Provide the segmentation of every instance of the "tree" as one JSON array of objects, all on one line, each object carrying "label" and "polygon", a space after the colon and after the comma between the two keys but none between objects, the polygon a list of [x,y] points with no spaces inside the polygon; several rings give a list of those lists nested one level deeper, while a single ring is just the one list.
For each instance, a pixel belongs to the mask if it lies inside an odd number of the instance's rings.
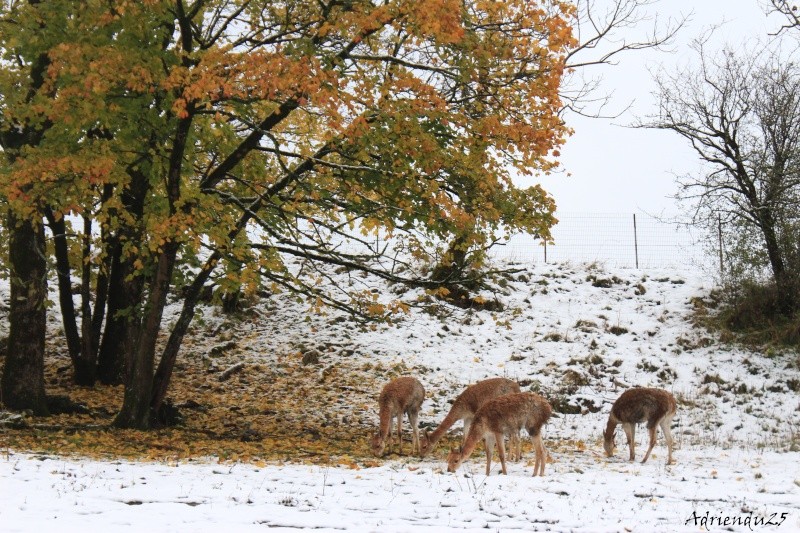
[{"label": "tree", "polygon": [[[48,134],[2,174],[3,196],[13,198],[22,190],[52,211],[51,226],[79,214],[103,229],[97,236],[84,224],[81,264],[91,264],[95,271],[96,292],[107,274],[107,320],[99,355],[125,362],[125,398],[115,424],[146,429],[163,399],[177,352],[199,294],[221,260],[236,265],[225,272],[250,291],[265,285],[306,295],[313,307],[324,302],[378,318],[393,310],[378,304],[367,291],[337,295],[317,289],[318,264],[334,264],[409,283],[426,283],[413,269],[399,276],[391,252],[372,238],[377,231],[418,259],[435,256],[437,248],[469,227],[470,244],[479,247],[506,231],[546,232],[552,221],[553,201],[538,187],[519,191],[510,180],[511,167],[525,173],[549,170],[567,131],[557,114],[562,105],[558,93],[565,51],[571,44],[571,5],[556,0],[462,3],[449,0],[421,3],[403,0],[378,5],[368,2],[169,1],[76,3],[53,0],[48,11],[14,3],[15,14],[51,23],[57,19],[70,35],[47,50],[49,66],[36,102],[3,103],[31,123],[50,122]],[[167,295],[177,275],[187,279],[184,307],[154,375],[156,345]],[[20,29],[13,25],[4,34],[4,50],[18,46]],[[183,269],[203,258],[199,271]],[[301,269],[294,268],[289,258],[300,258]],[[89,322],[84,299],[82,321]]]},{"label": "tree", "polygon": [[45,247],[44,229],[41,223],[21,220],[9,213],[8,226],[10,235],[9,252],[11,299],[9,318],[9,335],[0,391],[3,402],[7,408],[18,410],[30,409],[36,416],[49,414],[44,387],[44,345],[46,321],[45,303],[47,295]]},{"label": "tree", "polygon": [[[29,409],[38,415],[49,414],[44,385],[44,355],[46,320],[47,274],[44,229],[42,223],[42,207],[37,200],[29,201],[30,187],[24,185],[19,187],[15,196],[3,196],[7,203],[6,227],[9,237],[8,249],[11,292],[9,320],[10,330],[0,388],[0,398],[8,408],[20,410]],[[49,125],[46,121],[28,121],[23,111],[17,115],[8,108],[13,107],[20,111],[34,103],[43,87],[49,62],[44,44],[31,36],[49,28],[40,22],[20,21],[19,38],[30,40],[12,53],[4,47],[0,50],[5,53],[0,59],[8,67],[3,69],[3,93],[0,123],[0,143],[4,160],[0,167],[4,171],[23,157],[26,149],[39,145]],[[35,6],[39,3],[31,0],[30,5]]]},{"label": "tree", "polygon": [[[315,113],[330,118],[332,109],[341,107],[347,114],[333,113],[336,123],[323,124],[316,120],[300,129],[302,138],[329,130],[316,150],[286,150],[297,142],[279,129],[258,150],[263,165],[274,170],[278,178],[264,186],[245,174],[235,176],[244,187],[227,187],[224,199],[242,210],[241,218],[223,240],[234,244],[243,227],[251,220],[268,242],[244,243],[244,247],[226,254],[243,264],[260,264],[260,274],[273,285],[305,294],[313,301],[344,305],[288,270],[284,257],[297,256],[314,276],[319,262],[365,271],[396,281],[423,284],[422,280],[397,275],[383,248],[370,239],[354,237],[355,228],[366,237],[379,227],[421,257],[427,245],[476,226],[473,244],[492,239],[494,229],[550,226],[552,206],[541,188],[519,191],[512,187],[504,163],[526,169],[547,168],[546,154],[559,144],[565,129],[553,120],[558,96],[552,91],[562,70],[557,51],[570,40],[566,24],[558,15],[567,13],[567,7],[553,2],[551,14],[527,6],[493,31],[484,31],[513,11],[463,13],[460,21],[446,16],[436,24],[403,5],[396,14],[385,13],[367,26],[337,27],[340,6],[317,13],[333,31],[320,40],[321,63],[336,65],[326,76],[355,81],[356,95],[335,89],[328,97],[335,107]],[[196,296],[222,254],[217,248],[189,289],[183,312],[170,337],[156,375],[156,390],[151,407],[155,410],[163,398],[180,341],[191,318]],[[536,19],[557,22],[549,28],[557,31],[551,50],[542,50]],[[350,310],[363,314],[385,312],[367,293],[357,296]],[[223,173],[211,170],[200,184],[203,190],[219,185]],[[545,63],[529,64],[525,54],[537,49]],[[469,202],[482,201],[482,210],[470,212]],[[348,11],[346,17],[357,20],[366,14]],[[519,209],[513,217],[507,206],[515,203]],[[545,97],[532,108],[537,93]],[[337,81],[324,91],[349,82]],[[509,105],[509,114],[496,105]],[[295,111],[284,106],[287,116]],[[369,86],[374,94],[362,93]]]},{"label": "tree", "polygon": [[687,176],[681,180],[681,198],[695,202],[698,214],[715,219],[718,212],[739,224],[752,225],[761,242],[752,243],[765,252],[768,268],[781,296],[780,307],[789,316],[798,306],[796,287],[800,266],[797,262],[800,195],[800,69],[797,64],[776,53],[764,52],[756,54],[735,53],[729,50],[713,56],[706,52],[702,40],[695,45],[700,65],[672,75],[658,76],[659,112],[645,127],[670,130],[685,138],[706,165],[706,171],[700,175]]}]

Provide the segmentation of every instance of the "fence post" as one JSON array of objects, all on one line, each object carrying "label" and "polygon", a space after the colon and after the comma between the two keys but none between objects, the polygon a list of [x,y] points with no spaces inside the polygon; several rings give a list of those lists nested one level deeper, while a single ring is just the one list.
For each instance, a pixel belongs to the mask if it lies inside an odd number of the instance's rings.
[{"label": "fence post", "polygon": [[638,241],[637,230],[636,215],[634,212],[633,217],[634,240],[635,248],[635,260],[636,268],[638,269],[639,267],[638,254]]}]

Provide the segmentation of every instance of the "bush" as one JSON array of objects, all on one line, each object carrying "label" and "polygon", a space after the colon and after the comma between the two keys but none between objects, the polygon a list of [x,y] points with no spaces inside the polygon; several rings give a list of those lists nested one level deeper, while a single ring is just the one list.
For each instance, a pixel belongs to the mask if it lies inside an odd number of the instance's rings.
[{"label": "bush", "polygon": [[745,334],[749,341],[761,343],[772,343],[796,346],[800,346],[800,313],[798,307],[798,296],[800,292],[800,284],[796,281],[781,287],[774,283],[757,283],[751,282],[726,290],[727,297],[721,314],[722,326],[732,331]]}]

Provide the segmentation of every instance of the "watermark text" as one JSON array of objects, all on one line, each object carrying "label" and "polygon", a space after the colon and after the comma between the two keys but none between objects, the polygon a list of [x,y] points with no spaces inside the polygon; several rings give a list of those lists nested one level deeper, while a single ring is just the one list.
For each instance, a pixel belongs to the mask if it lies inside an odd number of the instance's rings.
[{"label": "watermark text", "polygon": [[751,530],[762,527],[769,526],[777,527],[782,525],[787,518],[789,514],[788,512],[774,513],[770,513],[762,515],[757,515],[752,512],[735,515],[733,514],[713,514],[707,510],[703,515],[694,510],[692,514],[685,522],[684,525],[692,525],[706,529],[718,527],[730,527],[737,526],[746,527]]}]

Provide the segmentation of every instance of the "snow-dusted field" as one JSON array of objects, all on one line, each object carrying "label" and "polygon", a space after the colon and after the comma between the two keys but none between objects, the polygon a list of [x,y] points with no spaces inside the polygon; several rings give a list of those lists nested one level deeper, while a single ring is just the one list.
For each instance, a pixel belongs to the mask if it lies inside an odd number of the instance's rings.
[{"label": "snow-dusted field", "polygon": [[[266,302],[255,319],[237,326],[234,337],[247,340],[234,359],[268,367],[289,350],[326,343],[320,367],[307,367],[320,381],[366,376],[361,387],[353,387],[352,405],[308,406],[308,425],[345,419],[364,426],[364,440],[378,419],[373,405],[381,384],[399,367],[419,377],[429,392],[420,419],[427,428],[441,421],[455,395],[467,384],[489,376],[505,375],[576,412],[552,417],[543,434],[552,456],[544,478],[532,478],[530,462],[510,463],[509,475],[484,476],[484,456],[476,452],[455,475],[444,471],[443,450],[425,460],[394,455],[380,467],[356,469],[285,464],[218,464],[213,460],[165,464],[93,461],[24,454],[0,447],[0,531],[85,531],[89,530],[210,531],[288,530],[418,531],[477,530],[504,531],[800,531],[800,397],[800,362],[796,353],[760,353],[719,344],[713,334],[691,329],[692,298],[707,294],[712,284],[695,272],[609,269],[593,264],[533,265],[497,284],[497,295],[507,308],[500,314],[447,309],[434,314],[416,309],[397,326],[362,330],[336,318],[336,313],[306,319],[306,306],[284,306],[279,298]],[[628,386],[664,387],[675,395],[680,406],[673,425],[676,465],[666,466],[662,435],[648,464],[629,463],[621,432],[617,432],[617,458],[604,458],[600,437],[612,401]],[[203,327],[215,329],[216,314],[208,309]],[[637,451],[641,459],[646,432],[639,429]],[[382,291],[384,300],[403,292],[397,287]]]},{"label": "snow-dusted field", "polygon": [[[790,532],[800,530],[800,490],[798,486],[797,455],[713,449],[680,450],[679,463],[666,469],[658,456],[644,465],[602,459],[589,452],[558,455],[544,478],[530,477],[531,467],[512,465],[508,476],[483,476],[483,466],[476,461],[455,475],[443,473],[437,465],[407,461],[392,461],[381,467],[361,470],[286,465],[257,468],[249,465],[100,463],[11,454],[0,462],[2,505],[0,516],[3,531],[272,531],[303,529],[319,531],[538,531],[723,531],[716,520],[750,520],[751,526],[735,526],[731,531],[770,530]],[[774,526],[758,526],[761,520],[774,522]]]}]

